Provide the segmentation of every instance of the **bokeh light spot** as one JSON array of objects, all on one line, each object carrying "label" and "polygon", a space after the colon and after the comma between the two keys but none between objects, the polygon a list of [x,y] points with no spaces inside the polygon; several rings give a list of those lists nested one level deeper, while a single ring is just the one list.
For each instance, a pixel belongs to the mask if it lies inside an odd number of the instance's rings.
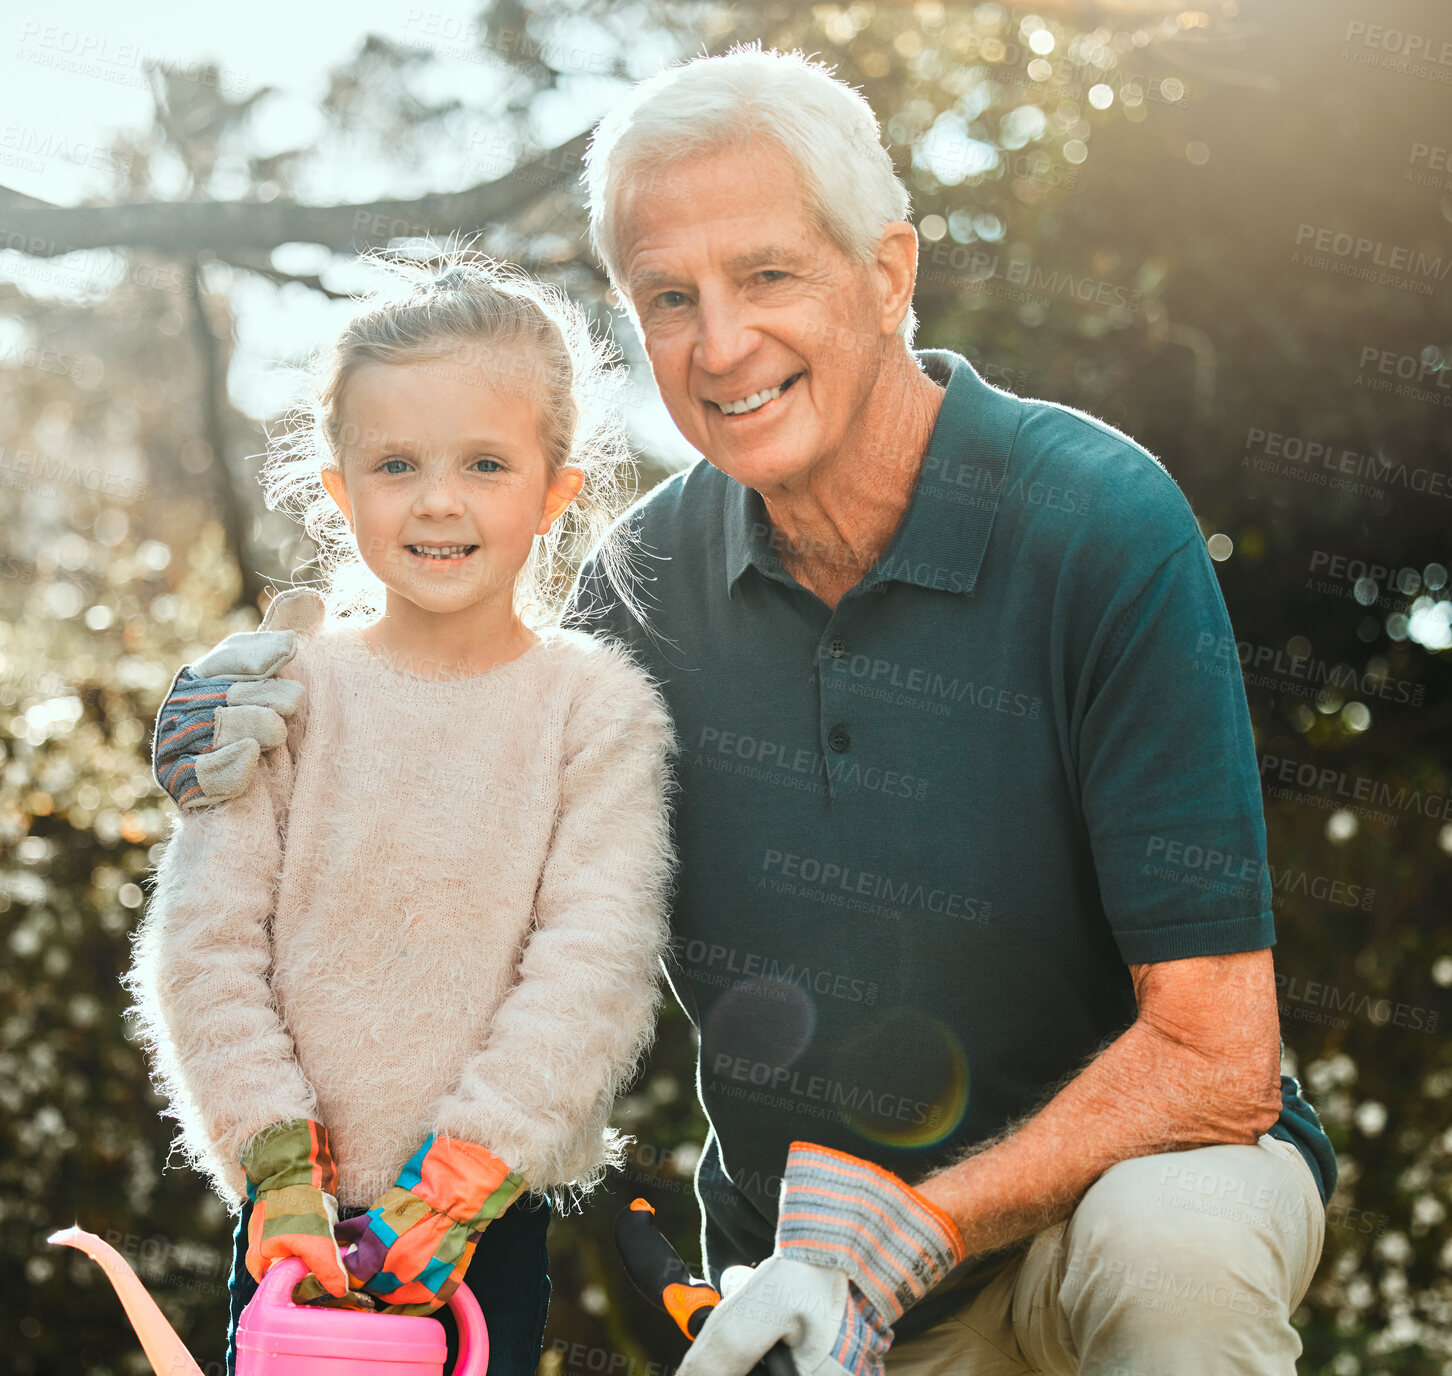
[{"label": "bokeh light spot", "polygon": [[921,237],[931,242],[937,242],[943,239],[947,232],[947,222],[942,215],[935,214],[928,214],[919,224],[919,230]]},{"label": "bokeh light spot", "polygon": [[894,1007],[873,1018],[839,1048],[833,1073],[843,1086],[842,1118],[863,1138],[886,1146],[917,1149],[935,1145],[957,1129],[967,1108],[970,1077],[967,1057],[954,1034],[943,1022],[916,1008]]}]

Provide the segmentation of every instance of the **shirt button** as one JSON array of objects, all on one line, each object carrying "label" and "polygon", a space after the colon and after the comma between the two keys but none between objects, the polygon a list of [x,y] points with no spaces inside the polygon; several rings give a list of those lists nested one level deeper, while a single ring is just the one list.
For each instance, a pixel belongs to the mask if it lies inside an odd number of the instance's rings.
[{"label": "shirt button", "polygon": [[827,648],[829,656],[835,659],[840,658],[846,653],[846,644],[844,638],[839,635],[833,637],[829,643]]},{"label": "shirt button", "polygon": [[833,727],[828,739],[829,746],[836,752],[841,753],[846,751],[850,745],[850,736],[844,726]]}]

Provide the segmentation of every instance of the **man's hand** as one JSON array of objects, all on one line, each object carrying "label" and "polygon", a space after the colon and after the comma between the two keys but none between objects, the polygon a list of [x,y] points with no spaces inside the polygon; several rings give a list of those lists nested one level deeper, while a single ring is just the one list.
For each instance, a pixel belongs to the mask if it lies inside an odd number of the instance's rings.
[{"label": "man's hand", "polygon": [[312,630],[320,623],[325,606],[313,589],[297,588],[276,595],[258,631],[230,635],[192,665],[181,667],[158,713],[153,738],[153,771],[159,784],[182,810],[208,806],[245,793],[254,775],[260,751],[283,744],[288,734],[286,720],[301,704],[305,689],[299,681],[272,677],[296,655],[296,633]]},{"label": "man's hand", "polygon": [[812,1143],[794,1142],[783,1178],[775,1252],[744,1279],[723,1275],[724,1299],[708,1318],[677,1376],[746,1376],[775,1342],[783,1339],[792,1349],[799,1376],[882,1376],[884,1356],[892,1341],[891,1326],[906,1309],[939,1283],[967,1254],[953,1221],[901,1180],[871,1163]]}]

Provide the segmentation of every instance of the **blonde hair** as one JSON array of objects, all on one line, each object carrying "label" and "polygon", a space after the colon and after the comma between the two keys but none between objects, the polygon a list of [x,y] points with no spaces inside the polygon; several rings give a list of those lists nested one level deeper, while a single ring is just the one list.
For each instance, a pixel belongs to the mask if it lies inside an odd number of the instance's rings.
[{"label": "blonde hair", "polygon": [[342,470],[344,393],[356,369],[370,363],[424,363],[447,360],[479,365],[494,386],[521,393],[537,403],[540,445],[547,457],[549,482],[566,463],[584,470],[582,490],[534,545],[514,584],[514,612],[530,628],[559,624],[577,563],[598,544],[598,565],[630,609],[640,614],[628,591],[627,545],[632,537],[625,524],[609,529],[632,500],[634,465],[615,394],[626,379],[614,345],[595,339],[584,312],[562,292],[513,265],[455,247],[434,261],[370,251],[360,257],[395,274],[400,290],[383,289],[366,298],[333,345],[312,360],[310,394],[270,437],[260,477],[267,506],[297,519],[316,546],[322,593],[330,617],[380,616],[385,609],[385,587],[361,557],[355,534],[320,479],[323,469]]},{"label": "blonde hair", "polygon": [[[760,39],[733,45],[726,53],[687,60],[668,67],[638,83],[598,123],[584,156],[591,244],[631,315],[635,312],[621,277],[623,246],[619,241],[618,202],[621,188],[636,186],[669,197],[672,193],[671,166],[689,158],[764,141],[780,150],[795,168],[802,184],[807,216],[853,263],[870,264],[884,227],[909,218],[911,199],[881,142],[879,121],[861,92],[832,75],[832,69],[799,52],[761,51]],[[911,304],[896,332],[910,345],[918,322]]]}]

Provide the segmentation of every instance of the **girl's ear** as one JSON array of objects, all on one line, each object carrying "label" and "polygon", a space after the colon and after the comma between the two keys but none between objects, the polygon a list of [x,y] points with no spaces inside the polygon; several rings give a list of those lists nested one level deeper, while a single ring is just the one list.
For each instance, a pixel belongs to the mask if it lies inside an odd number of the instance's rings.
[{"label": "girl's ear", "polygon": [[584,470],[575,465],[565,465],[559,469],[546,496],[545,506],[536,533],[542,535],[547,534],[556,518],[576,499],[583,487],[585,478]]},{"label": "girl's ear", "polygon": [[320,474],[323,485],[343,514],[351,529],[353,525],[351,507],[342,473],[339,469],[324,467]]}]

